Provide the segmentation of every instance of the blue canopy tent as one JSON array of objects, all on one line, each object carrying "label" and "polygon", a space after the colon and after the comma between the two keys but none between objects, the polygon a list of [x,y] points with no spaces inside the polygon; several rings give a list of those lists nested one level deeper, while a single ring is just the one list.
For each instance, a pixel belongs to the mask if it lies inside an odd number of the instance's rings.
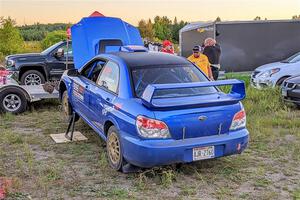
[{"label": "blue canopy tent", "polygon": [[91,16],[80,19],[82,20],[71,27],[72,40],[72,44],[74,60],[74,64],[77,69],[81,67],[88,61],[95,56],[101,53],[106,53],[114,51],[119,51],[121,46],[132,45],[138,45],[143,46],[143,42],[138,29],[135,27],[125,22],[118,18],[111,17],[97,16]]}]

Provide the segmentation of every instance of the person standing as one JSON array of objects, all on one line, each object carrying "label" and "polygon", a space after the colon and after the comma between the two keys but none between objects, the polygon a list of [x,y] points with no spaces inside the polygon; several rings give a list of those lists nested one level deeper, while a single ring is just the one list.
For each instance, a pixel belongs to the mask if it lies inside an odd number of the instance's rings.
[{"label": "person standing", "polygon": [[213,80],[212,72],[211,69],[209,61],[206,55],[202,54],[200,51],[200,47],[198,46],[194,46],[193,50],[193,54],[187,58],[188,60],[196,65],[202,71],[212,80]]},{"label": "person standing", "polygon": [[204,47],[203,54],[207,56],[210,63],[213,76],[214,80],[217,80],[219,75],[220,65],[221,48],[220,47],[213,38],[206,38],[204,42]]},{"label": "person standing", "polygon": [[174,54],[174,50],[172,42],[168,40],[164,40],[163,43],[163,49],[162,47],[161,52],[170,53],[170,54]]}]

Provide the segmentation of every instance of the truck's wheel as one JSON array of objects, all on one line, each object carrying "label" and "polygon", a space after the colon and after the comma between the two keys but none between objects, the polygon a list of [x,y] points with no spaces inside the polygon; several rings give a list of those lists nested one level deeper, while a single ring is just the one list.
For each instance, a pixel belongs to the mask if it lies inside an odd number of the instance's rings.
[{"label": "truck's wheel", "polygon": [[0,111],[5,112],[10,112],[14,114],[18,114],[23,112],[26,110],[27,106],[27,100],[25,95],[20,89],[14,88],[8,88],[0,93]]},{"label": "truck's wheel", "polygon": [[[64,118],[66,122],[69,122],[70,119],[73,111],[71,104],[70,104],[67,91],[64,91],[62,97],[62,102],[61,100],[62,106],[62,107]],[[75,116],[75,122],[79,120],[79,117],[76,113]]]},{"label": "truck's wheel", "polygon": [[108,160],[110,165],[114,170],[121,171],[124,164],[125,164],[125,159],[124,161],[123,154],[122,145],[121,145],[119,133],[115,127],[116,126],[111,126],[108,131],[106,144],[107,156]]},{"label": "truck's wheel", "polygon": [[20,80],[22,85],[37,85],[44,84],[45,82],[45,78],[42,73],[36,70],[30,70],[28,71],[27,71],[22,75]]}]

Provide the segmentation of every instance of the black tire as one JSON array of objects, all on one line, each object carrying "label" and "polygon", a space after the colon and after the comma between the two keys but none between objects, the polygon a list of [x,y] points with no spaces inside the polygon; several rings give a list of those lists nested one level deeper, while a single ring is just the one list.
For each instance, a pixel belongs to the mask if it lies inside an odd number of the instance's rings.
[{"label": "black tire", "polygon": [[[8,88],[0,92],[0,111],[6,113],[4,112],[9,112],[14,114],[18,114],[26,111],[28,102],[24,93],[20,89],[16,88]],[[11,101],[13,102],[8,102]]]},{"label": "black tire", "polygon": [[[62,109],[65,121],[68,122],[70,121],[73,111],[72,105],[70,104],[68,96],[67,90],[65,90],[62,95],[61,104],[62,102]],[[79,117],[76,113],[75,116],[75,122],[79,120]]]},{"label": "black tire", "polygon": [[[22,85],[38,85],[43,84],[45,83],[45,79],[44,75],[40,72],[36,70],[30,70],[28,71],[27,71],[23,74],[22,75],[20,80]],[[37,77],[31,79],[33,81],[30,81],[30,75],[32,77]]]},{"label": "black tire", "polygon": [[[123,157],[123,150],[118,130],[114,127],[116,126],[111,126],[108,131],[107,135],[106,146],[107,158],[109,163],[111,167],[112,168],[117,171],[122,171],[122,168],[126,163]],[[113,149],[117,151],[119,148],[118,153],[116,151],[115,154],[112,153]],[[111,142],[117,142],[118,144],[115,143],[115,144],[114,148]],[[118,145],[118,148],[117,147]]]}]

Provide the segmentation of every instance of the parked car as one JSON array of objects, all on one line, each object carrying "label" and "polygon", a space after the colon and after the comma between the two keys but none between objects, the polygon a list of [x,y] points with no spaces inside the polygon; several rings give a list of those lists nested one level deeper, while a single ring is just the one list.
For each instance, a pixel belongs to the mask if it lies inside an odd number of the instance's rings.
[{"label": "parked car", "polygon": [[[184,58],[170,54],[149,52],[140,49],[136,50],[132,47],[123,47],[129,51],[115,52],[97,55],[81,68],[66,71],[61,78],[59,91],[63,104],[63,109],[67,116],[74,112],[79,116],[105,140],[109,164],[114,170],[121,170],[125,164],[148,168],[159,165],[166,165],[174,163],[182,163],[215,158],[240,153],[247,147],[249,134],[246,128],[246,115],[241,101],[245,96],[245,89],[244,82],[236,80],[210,81],[201,70]],[[232,90],[228,95],[218,90],[217,85],[233,85]]]},{"label": "parked car", "polygon": [[282,85],[281,89],[282,93],[282,95],[285,101],[290,102],[291,102],[297,105],[298,108],[300,108],[300,75],[298,76],[294,76],[285,80]]},{"label": "parked car", "polygon": [[286,59],[282,61],[268,64],[261,66],[255,69],[251,76],[251,85],[254,87],[258,88],[271,87],[280,86],[283,82],[286,79],[292,76],[300,74],[300,52],[299,52]]},{"label": "parked car", "polygon": [[61,42],[57,43],[40,53],[34,53],[20,54],[10,55],[5,58],[5,63],[7,70],[9,70],[22,85],[37,85],[45,83],[46,81],[59,80],[66,68],[66,63],[67,55],[68,53],[68,68],[74,68],[72,52],[72,46],[70,42],[68,49],[66,40]]}]

